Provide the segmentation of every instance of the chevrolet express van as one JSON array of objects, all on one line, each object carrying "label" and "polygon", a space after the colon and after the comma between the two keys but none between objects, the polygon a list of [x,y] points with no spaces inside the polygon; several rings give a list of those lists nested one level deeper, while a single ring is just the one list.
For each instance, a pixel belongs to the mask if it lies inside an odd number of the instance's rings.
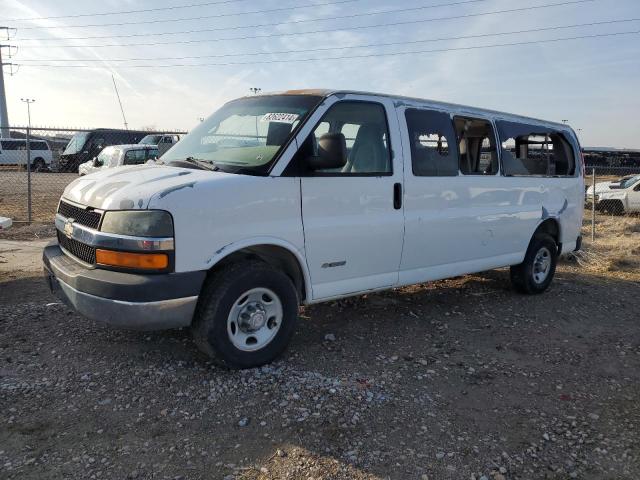
[{"label": "chevrolet express van", "polygon": [[509,266],[514,289],[525,294],[541,294],[553,280],[558,255],[580,249],[584,191],[579,142],[573,130],[565,125],[503,113],[425,100],[357,92],[308,90],[248,97],[231,101],[198,126],[163,156],[164,165],[141,165],[94,173],[75,180],[64,190],[55,220],[59,242],[44,249],[44,264],[50,288],[84,316],[122,328],[155,329],[190,327],[198,347],[227,366],[244,369],[269,362],[282,353],[294,332],[299,304],[307,304]]}]

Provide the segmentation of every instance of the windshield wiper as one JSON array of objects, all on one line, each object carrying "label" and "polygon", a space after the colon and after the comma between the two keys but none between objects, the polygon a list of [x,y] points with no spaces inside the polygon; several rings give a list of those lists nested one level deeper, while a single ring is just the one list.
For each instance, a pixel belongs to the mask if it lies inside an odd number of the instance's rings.
[{"label": "windshield wiper", "polygon": [[219,167],[215,166],[214,162],[209,160],[198,159],[190,156],[190,157],[185,158],[185,161],[196,165],[202,168],[213,171],[218,171]]}]

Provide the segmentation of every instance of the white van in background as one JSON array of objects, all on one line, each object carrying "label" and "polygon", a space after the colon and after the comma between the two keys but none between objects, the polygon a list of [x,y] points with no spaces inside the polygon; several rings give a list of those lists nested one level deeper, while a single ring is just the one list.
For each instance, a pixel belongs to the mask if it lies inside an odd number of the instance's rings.
[{"label": "white van in background", "polygon": [[268,363],[282,353],[294,332],[300,303],[308,304],[509,266],[513,289],[526,294],[541,294],[551,285],[559,255],[580,249],[584,188],[579,141],[570,126],[516,115],[426,100],[360,92],[311,90],[245,97],[228,103],[202,123],[163,156],[163,163],[103,171],[75,180],[64,191],[55,220],[59,243],[45,248],[43,259],[51,289],[83,315],[121,328],[144,329],[191,327],[197,346],[230,367],[245,368]]},{"label": "white van in background", "polygon": [[177,143],[178,143],[180,139],[180,135],[174,134],[149,134],[140,140],[139,144],[145,144],[154,145],[158,147],[159,156],[163,155],[163,154]]},{"label": "white van in background", "polygon": [[[27,146],[26,139],[0,139],[0,165],[5,166],[13,165],[26,167],[27,163]],[[30,140],[29,145],[30,145],[31,169],[34,171],[43,171],[48,169],[51,165],[53,156],[51,151],[47,142],[43,140]]]},{"label": "white van in background", "polygon": [[81,176],[107,169],[130,165],[138,165],[143,164],[150,160],[157,160],[159,156],[157,147],[153,145],[135,144],[130,145],[118,145],[105,147],[94,159],[80,164],[78,171],[79,175]]}]

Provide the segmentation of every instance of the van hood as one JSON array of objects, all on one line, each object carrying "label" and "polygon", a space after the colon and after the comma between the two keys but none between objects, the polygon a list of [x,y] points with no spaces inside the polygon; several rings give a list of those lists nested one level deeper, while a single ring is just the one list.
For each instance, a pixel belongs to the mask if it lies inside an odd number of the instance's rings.
[{"label": "van hood", "polygon": [[76,179],[65,188],[63,198],[84,206],[105,210],[138,209],[146,209],[152,197],[157,194],[161,196],[186,187],[190,187],[201,181],[216,181],[233,175],[226,173],[181,168],[162,165],[141,165],[139,166],[123,167],[96,172]]}]

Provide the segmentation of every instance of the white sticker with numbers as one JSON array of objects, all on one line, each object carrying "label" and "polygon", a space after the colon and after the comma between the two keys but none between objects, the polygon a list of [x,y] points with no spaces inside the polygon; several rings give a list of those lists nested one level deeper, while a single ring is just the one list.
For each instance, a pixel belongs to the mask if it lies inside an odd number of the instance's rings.
[{"label": "white sticker with numbers", "polygon": [[267,113],[262,117],[261,122],[271,122],[288,123],[292,124],[299,118],[299,114],[287,113]]}]

